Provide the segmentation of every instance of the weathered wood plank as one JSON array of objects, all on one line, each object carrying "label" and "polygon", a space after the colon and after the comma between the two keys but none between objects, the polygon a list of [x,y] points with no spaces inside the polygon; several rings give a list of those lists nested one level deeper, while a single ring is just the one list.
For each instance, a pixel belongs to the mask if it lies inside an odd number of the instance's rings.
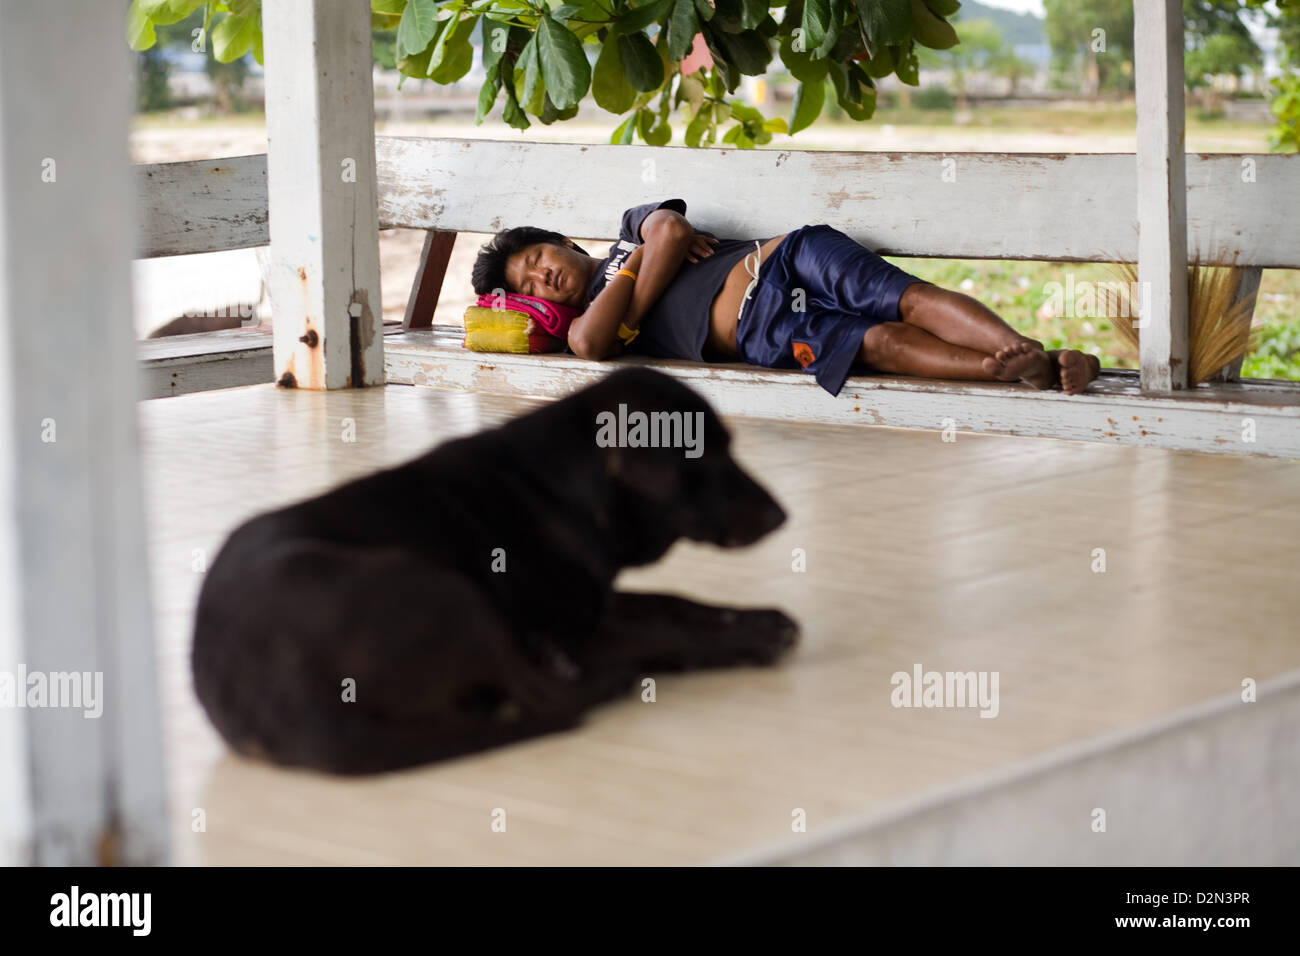
[{"label": "weathered wood plank", "polygon": [[1137,112],[1137,181],[1135,193],[1139,230],[1138,273],[1142,291],[1140,358],[1142,387],[1145,392],[1156,393],[1183,390],[1188,386],[1188,309],[1187,252],[1188,248],[1183,59],[1184,50],[1181,0],[1152,0],[1135,5],[1135,73]]},{"label": "weathered wood plank", "polygon": [[279,0],[262,8],[265,61],[275,66],[266,75],[266,109],[269,147],[267,170],[270,248],[268,286],[274,309],[275,377],[281,385],[315,389],[334,389],[383,383],[383,343],[379,269],[370,13],[367,3],[330,0]]},{"label": "weathered wood plank", "polygon": [[[381,225],[485,233],[525,223],[543,226],[577,237],[610,237],[611,217],[633,203],[671,196],[685,198],[692,223],[722,235],[764,237],[810,222],[828,222],[872,248],[900,256],[1137,262],[1137,174],[1135,154],[887,153],[708,149],[612,146],[378,137]],[[1188,155],[1187,203],[1192,249],[1206,257],[1226,245],[1240,252],[1238,264],[1300,269],[1300,155]]]},{"label": "weathered wood plank", "polygon": [[[49,865],[168,864],[168,831],[136,421],[137,371],[132,361],[130,239],[135,232],[134,191],[125,147],[129,125],[130,65],[121,37],[123,7],[92,0],[46,4],[0,3],[0,270],[0,661],[0,668],[27,700],[39,674],[59,699],[44,696],[44,706],[0,708],[0,863]],[[50,50],[97,70],[91,91],[78,71],[49,68]]]},{"label": "weathered wood plank", "polygon": [[274,378],[272,339],[268,332],[257,329],[231,329],[198,334],[144,340],[137,342],[137,355],[141,371],[140,399],[164,398],[193,392],[271,382]]},{"label": "weathered wood plank", "polygon": [[403,331],[413,328],[431,328],[437,304],[456,239],[457,233],[438,230],[427,230],[416,275],[414,279],[402,325]]},{"label": "weathered wood plank", "polygon": [[[684,147],[642,147],[624,177],[608,174],[628,163],[627,147],[376,137],[380,226],[491,233],[511,225],[539,223],[573,236],[610,238],[610,215],[637,198],[655,198],[667,191],[687,199],[691,220],[722,235],[775,235],[806,222],[826,221],[889,255],[1131,262],[1137,259],[1135,154],[880,153],[712,150],[691,158]],[[1188,224],[1194,254],[1206,258],[1225,246],[1240,250],[1240,264],[1274,268],[1300,267],[1300,156],[1195,154],[1187,155]],[[140,255],[172,255],[266,244],[264,155],[214,161],[139,167],[143,225]],[[641,181],[642,159],[655,160],[660,187]],[[802,174],[818,188],[790,189]],[[151,183],[162,192],[154,199],[146,188]],[[946,169],[956,177],[954,182],[942,182]],[[569,175],[584,167],[590,176]]]},{"label": "weathered wood plank", "polygon": [[600,364],[565,355],[521,355],[474,353],[459,347],[458,330],[437,328],[386,337],[387,382],[561,398],[597,380],[624,363],[650,365],[684,381],[708,397],[725,414],[838,424],[863,424],[942,430],[948,419],[955,430],[1294,458],[1300,457],[1300,387],[1249,382],[1196,389],[1165,397],[1142,395],[1134,372],[1108,372],[1084,394],[1072,396],[1001,384],[939,382],[880,375],[852,376],[839,397],[831,397],[806,373],[758,368],[741,364],[708,364],[626,358]]},{"label": "weathered wood plank", "polygon": [[135,166],[136,196],[142,226],[135,255],[138,259],[210,252],[267,245],[269,238],[267,219],[266,154],[221,159]]}]

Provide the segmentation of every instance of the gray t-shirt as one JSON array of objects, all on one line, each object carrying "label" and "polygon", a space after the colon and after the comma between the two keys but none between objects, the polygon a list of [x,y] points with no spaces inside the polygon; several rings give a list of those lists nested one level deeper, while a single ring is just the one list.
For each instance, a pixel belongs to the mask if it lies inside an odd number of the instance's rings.
[{"label": "gray t-shirt", "polygon": [[[755,240],[720,240],[713,248],[713,254],[693,262],[683,259],[679,272],[642,319],[639,336],[627,347],[627,352],[657,357],[704,361],[703,350],[708,334],[711,305],[734,265],[756,249]],[[609,253],[595,272],[587,290],[589,304],[625,263],[629,255],[644,242],[639,229],[648,214],[662,208],[671,208],[685,216],[687,207],[682,198],[636,205],[624,211],[618,241],[611,245]],[[703,235],[717,238],[713,232],[696,230]]]}]

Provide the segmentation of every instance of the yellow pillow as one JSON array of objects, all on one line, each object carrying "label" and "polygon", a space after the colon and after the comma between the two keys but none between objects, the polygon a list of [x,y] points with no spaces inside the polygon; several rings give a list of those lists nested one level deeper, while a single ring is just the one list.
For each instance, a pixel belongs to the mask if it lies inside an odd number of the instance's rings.
[{"label": "yellow pillow", "polygon": [[465,330],[464,347],[472,351],[529,354],[561,351],[567,346],[564,341],[539,330],[530,335],[527,331],[529,316],[523,312],[507,309],[497,309],[479,306],[469,306],[466,311],[464,319]]}]

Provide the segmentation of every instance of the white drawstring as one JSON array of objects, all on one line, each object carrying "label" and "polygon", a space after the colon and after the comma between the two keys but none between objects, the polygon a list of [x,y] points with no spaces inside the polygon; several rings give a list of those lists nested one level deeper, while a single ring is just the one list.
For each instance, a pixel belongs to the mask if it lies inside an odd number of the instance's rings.
[{"label": "white drawstring", "polygon": [[[756,250],[753,254],[747,254],[744,261],[747,272],[753,277],[747,288],[738,312],[737,321],[739,323],[744,307],[750,296],[759,278],[759,267],[761,263],[761,244],[760,240],[755,240]],[[750,268],[750,256],[754,256],[754,268]]]}]

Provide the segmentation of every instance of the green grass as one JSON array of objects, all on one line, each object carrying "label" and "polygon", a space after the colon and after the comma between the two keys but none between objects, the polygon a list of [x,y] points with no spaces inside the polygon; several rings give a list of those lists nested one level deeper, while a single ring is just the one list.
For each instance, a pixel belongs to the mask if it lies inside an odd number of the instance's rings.
[{"label": "green grass", "polygon": [[[903,269],[943,287],[965,292],[985,304],[1019,332],[1041,340],[1047,348],[1076,348],[1096,355],[1106,367],[1137,368],[1139,358],[1106,318],[1086,318],[1054,314],[1049,283],[1067,284],[1067,274],[1072,274],[1074,284],[1120,281],[1112,266],[1102,263],[1072,263],[999,260],[921,259],[885,257]],[[1300,380],[1300,270],[1264,270],[1254,318],[1258,341],[1243,363],[1243,377]]]}]

